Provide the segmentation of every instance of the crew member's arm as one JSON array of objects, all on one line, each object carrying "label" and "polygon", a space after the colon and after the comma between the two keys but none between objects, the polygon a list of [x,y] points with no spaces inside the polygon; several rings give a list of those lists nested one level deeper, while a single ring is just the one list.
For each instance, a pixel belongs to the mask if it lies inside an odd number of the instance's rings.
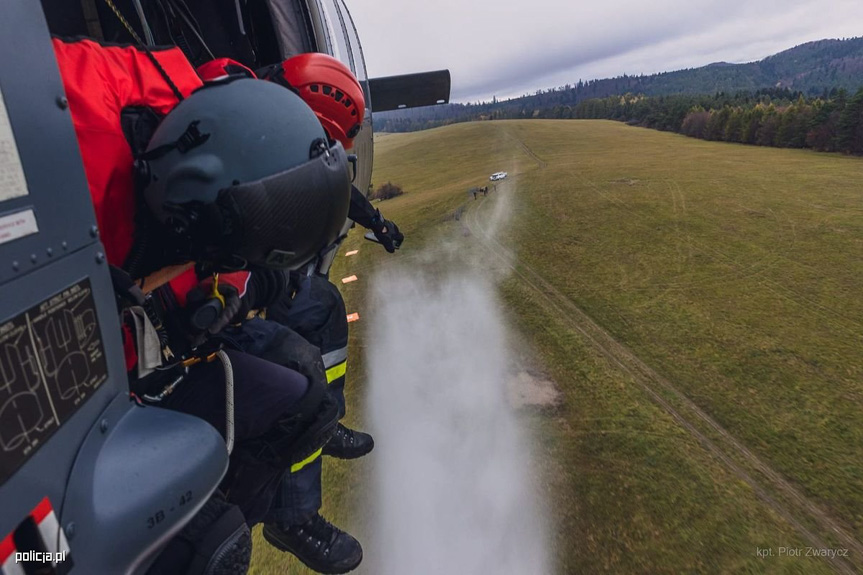
[{"label": "crew member's arm", "polygon": [[404,236],[394,222],[384,219],[379,210],[375,209],[368,200],[356,187],[352,186],[349,212],[348,217],[360,225],[372,231],[377,239],[389,253],[393,253],[401,244],[404,240]]}]

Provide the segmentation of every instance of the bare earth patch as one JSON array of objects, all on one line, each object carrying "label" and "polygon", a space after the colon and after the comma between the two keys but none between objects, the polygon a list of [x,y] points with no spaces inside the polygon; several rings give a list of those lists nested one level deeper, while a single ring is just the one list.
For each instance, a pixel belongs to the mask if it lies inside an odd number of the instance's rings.
[{"label": "bare earth patch", "polygon": [[507,394],[510,405],[515,409],[530,407],[549,408],[557,406],[560,400],[560,394],[553,382],[536,374],[532,374],[527,371],[519,371],[511,376],[507,382]]}]

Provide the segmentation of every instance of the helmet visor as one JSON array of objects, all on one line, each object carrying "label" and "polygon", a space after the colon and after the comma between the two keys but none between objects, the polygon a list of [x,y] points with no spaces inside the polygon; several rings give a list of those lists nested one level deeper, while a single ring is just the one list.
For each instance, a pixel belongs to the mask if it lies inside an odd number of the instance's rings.
[{"label": "helmet visor", "polygon": [[347,218],[350,198],[351,177],[346,153],[339,143],[322,154],[305,163],[284,172],[256,181],[237,185],[220,191],[217,202],[222,216],[222,230],[221,255],[244,260],[248,265],[272,268],[295,268],[307,262],[336,239]]}]

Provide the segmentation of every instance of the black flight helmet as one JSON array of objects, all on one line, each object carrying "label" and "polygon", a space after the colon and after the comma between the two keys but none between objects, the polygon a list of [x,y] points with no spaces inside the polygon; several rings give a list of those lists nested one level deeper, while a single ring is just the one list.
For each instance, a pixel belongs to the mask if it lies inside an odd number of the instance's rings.
[{"label": "black flight helmet", "polygon": [[326,135],[313,111],[295,93],[273,83],[245,78],[202,87],[172,110],[153,135],[145,155],[147,180],[143,193],[145,201],[156,218],[165,225],[188,258],[225,271],[249,267],[296,268],[311,260],[317,253],[335,241],[347,217],[351,178],[346,154],[340,143],[329,147]]}]

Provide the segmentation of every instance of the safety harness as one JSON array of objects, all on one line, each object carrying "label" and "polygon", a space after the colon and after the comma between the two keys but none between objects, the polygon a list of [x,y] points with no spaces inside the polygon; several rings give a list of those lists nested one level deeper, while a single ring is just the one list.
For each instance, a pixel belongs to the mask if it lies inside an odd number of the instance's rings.
[{"label": "safety harness", "polygon": [[113,287],[118,300],[118,307],[123,323],[128,329],[124,334],[132,334],[137,364],[137,376],[130,375],[130,397],[140,405],[160,403],[184,381],[190,367],[205,362],[221,361],[224,371],[226,390],[226,445],[229,455],[233,449],[234,437],[234,412],[233,371],[230,359],[220,345],[193,348],[179,357],[175,357],[174,351],[169,346],[170,336],[164,320],[166,316],[163,304],[153,293],[145,294],[125,271],[113,265],[110,268]]}]

